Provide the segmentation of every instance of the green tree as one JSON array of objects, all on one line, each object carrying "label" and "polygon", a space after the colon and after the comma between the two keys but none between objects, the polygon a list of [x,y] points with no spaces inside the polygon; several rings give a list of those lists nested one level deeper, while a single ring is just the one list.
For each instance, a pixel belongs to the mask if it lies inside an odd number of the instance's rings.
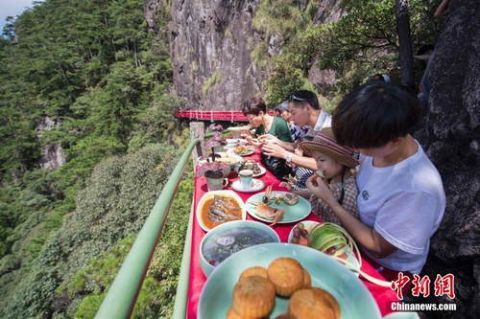
[{"label": "green tree", "polygon": [[[257,10],[253,25],[261,32],[264,40],[253,52],[253,58],[264,70],[267,74],[265,86],[268,92],[279,92],[285,84],[277,80],[276,73],[280,70],[289,70],[289,77],[302,78],[297,82],[298,88],[313,85],[308,81],[308,72],[315,63],[322,69],[332,69],[336,71],[337,79],[335,85],[328,90],[319,92],[331,98],[345,93],[366,80],[370,76],[376,73],[389,73],[395,78],[400,78],[399,51],[400,47],[395,14],[395,3],[389,0],[358,0],[341,2],[342,15],[337,22],[319,23],[316,19],[316,14],[320,7],[318,1],[285,1],[277,2],[263,1]],[[432,44],[439,26],[433,20],[433,10],[439,0],[411,0],[409,4],[411,25],[411,37],[414,49],[426,44]],[[268,52],[269,44],[274,40],[281,43],[280,53],[273,54]],[[278,103],[278,97],[273,97],[271,103]]]},{"label": "green tree", "polygon": [[[171,169],[178,152],[172,145],[182,146],[186,138],[180,124],[174,120],[172,111],[178,99],[168,93],[172,77],[166,31],[155,37],[148,33],[143,17],[143,0],[107,0],[47,0],[37,4],[14,21],[10,20],[0,41],[0,159],[0,318],[73,316],[80,301],[79,316],[90,316],[101,292],[87,288],[70,299],[57,292],[59,286],[80,282],[73,274],[92,262],[91,258],[122,243],[123,239],[137,232]],[[66,164],[56,171],[43,170],[39,166],[42,148],[50,144],[62,145],[66,156]],[[36,132],[37,125],[46,115],[58,123],[51,131]],[[144,297],[144,309],[150,309],[156,302],[153,290]],[[114,267],[105,255],[104,271],[114,275],[120,259]],[[159,24],[166,29],[169,9],[162,7]],[[170,145],[154,145],[160,141]],[[174,282],[173,273],[168,282]],[[90,297],[81,301],[87,293]]]}]

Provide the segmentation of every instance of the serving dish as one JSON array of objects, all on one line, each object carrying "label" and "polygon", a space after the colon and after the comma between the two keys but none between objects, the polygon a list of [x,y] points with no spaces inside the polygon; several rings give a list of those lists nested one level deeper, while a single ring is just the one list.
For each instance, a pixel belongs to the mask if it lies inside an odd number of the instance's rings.
[{"label": "serving dish", "polygon": [[204,194],[200,199],[196,208],[196,215],[197,221],[202,229],[207,232],[219,225],[234,220],[246,220],[246,212],[243,200],[234,192],[230,190],[219,190],[217,191],[211,191]]},{"label": "serving dish", "polygon": [[200,244],[200,261],[201,267],[205,275],[209,276],[211,272],[227,258],[231,255],[241,250],[255,245],[272,242],[281,242],[278,234],[270,227],[262,223],[253,221],[234,221],[225,223],[214,228],[209,233],[205,235]]},{"label": "serving dish", "polygon": [[[318,287],[326,290],[336,299],[340,306],[342,319],[380,319],[381,315],[375,300],[362,282],[353,274],[327,255],[314,249],[298,245],[275,243],[267,243],[243,249],[225,260],[211,273],[201,293],[197,314],[199,319],[224,319],[232,300],[232,293],[241,273],[247,268],[255,266],[267,267],[275,259],[279,257],[290,257],[296,259],[311,274],[313,287]],[[287,299],[276,297],[274,308],[269,318],[274,318],[287,312]]]}]

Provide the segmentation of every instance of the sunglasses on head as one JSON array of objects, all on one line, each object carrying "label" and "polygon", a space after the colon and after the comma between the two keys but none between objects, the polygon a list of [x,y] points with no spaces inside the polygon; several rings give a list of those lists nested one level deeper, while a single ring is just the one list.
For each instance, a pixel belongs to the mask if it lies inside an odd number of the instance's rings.
[{"label": "sunglasses on head", "polygon": [[307,102],[309,101],[305,98],[302,98],[298,97],[293,94],[289,97],[289,102],[295,101],[300,102]]},{"label": "sunglasses on head", "polygon": [[314,137],[315,136],[309,135],[307,135],[303,137],[304,140],[309,141],[313,141]]}]

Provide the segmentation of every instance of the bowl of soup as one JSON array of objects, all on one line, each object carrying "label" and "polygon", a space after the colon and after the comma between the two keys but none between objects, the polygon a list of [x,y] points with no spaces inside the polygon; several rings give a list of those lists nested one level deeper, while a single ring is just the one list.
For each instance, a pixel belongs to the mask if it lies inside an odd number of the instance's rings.
[{"label": "bowl of soup", "polygon": [[212,271],[227,258],[239,251],[252,246],[267,243],[279,243],[280,239],[277,233],[270,227],[263,223],[252,221],[234,221],[220,225],[208,233],[203,239],[200,245],[200,259],[201,267],[206,276],[209,276]]},{"label": "bowl of soup", "polygon": [[204,194],[199,201],[196,212],[197,220],[202,229],[207,232],[217,226],[227,222],[246,219],[246,209],[243,200],[234,192],[230,190],[220,190],[218,191],[211,191]]}]

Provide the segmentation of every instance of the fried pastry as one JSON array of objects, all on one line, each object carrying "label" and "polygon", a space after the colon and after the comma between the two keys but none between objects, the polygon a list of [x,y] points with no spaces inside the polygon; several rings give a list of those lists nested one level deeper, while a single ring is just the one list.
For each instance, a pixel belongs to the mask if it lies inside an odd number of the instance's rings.
[{"label": "fried pastry", "polygon": [[233,292],[233,299],[232,308],[241,318],[248,319],[252,319],[261,318],[267,316],[273,308],[275,301],[275,287],[268,279],[258,276],[251,276],[239,281],[236,285]]},{"label": "fried pastry", "polygon": [[308,271],[304,269],[304,283],[303,288],[309,288],[313,285],[312,284],[311,276]]},{"label": "fried pastry", "polygon": [[230,308],[229,309],[227,313],[226,319],[244,319],[234,311],[232,307]]},{"label": "fried pastry", "polygon": [[241,273],[239,281],[252,276],[258,276],[268,279],[267,271],[266,268],[259,266],[255,266],[253,267],[247,268],[246,270]]},{"label": "fried pastry", "polygon": [[285,257],[281,257],[274,260],[269,266],[267,270],[268,277],[275,287],[275,290],[278,295],[285,297],[289,297],[296,291],[304,287],[304,272],[303,268],[299,262],[292,258]]},{"label": "fried pastry", "polygon": [[333,296],[325,290],[318,288],[310,288],[308,289],[302,289],[294,293],[290,299],[288,306],[288,311],[290,319],[308,319],[312,318],[333,319],[340,319],[340,308],[337,302]]}]

